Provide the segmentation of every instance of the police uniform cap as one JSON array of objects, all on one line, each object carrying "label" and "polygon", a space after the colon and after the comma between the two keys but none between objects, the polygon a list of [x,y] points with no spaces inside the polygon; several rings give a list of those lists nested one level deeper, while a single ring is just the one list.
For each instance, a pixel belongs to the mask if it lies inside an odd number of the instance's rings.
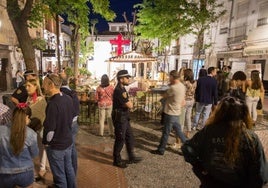
[{"label": "police uniform cap", "polygon": [[127,70],[120,70],[117,74],[117,78],[127,77],[131,77],[128,72]]}]

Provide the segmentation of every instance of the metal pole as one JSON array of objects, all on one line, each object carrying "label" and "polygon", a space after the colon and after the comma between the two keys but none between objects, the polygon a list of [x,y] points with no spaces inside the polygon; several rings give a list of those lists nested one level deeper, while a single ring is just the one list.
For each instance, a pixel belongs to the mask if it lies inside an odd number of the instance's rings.
[{"label": "metal pole", "polygon": [[[60,49],[59,45],[60,47],[60,41],[59,39],[60,35],[59,37],[60,33],[60,30],[59,25],[60,27],[59,23],[60,24],[59,20],[59,16],[60,15],[56,14],[56,27],[57,43],[57,51],[58,67],[58,72],[61,72],[61,68],[60,53]],[[57,5],[59,5],[59,0],[57,0]]]}]

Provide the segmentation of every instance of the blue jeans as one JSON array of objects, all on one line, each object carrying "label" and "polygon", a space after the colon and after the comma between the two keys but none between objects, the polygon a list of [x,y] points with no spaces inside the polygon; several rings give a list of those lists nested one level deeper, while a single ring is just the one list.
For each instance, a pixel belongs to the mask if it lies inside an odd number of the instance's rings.
[{"label": "blue jeans", "polygon": [[209,117],[211,111],[212,105],[213,104],[208,104],[196,102],[196,111],[193,124],[193,128],[196,127],[197,127],[200,117],[201,112],[203,116],[203,118],[201,123],[201,127],[199,128],[203,128],[205,124],[205,123]]},{"label": "blue jeans", "polygon": [[30,170],[28,171],[16,174],[0,174],[0,186],[3,187],[8,188],[12,188],[16,186],[23,187],[27,187],[34,183],[34,171],[32,170]]},{"label": "blue jeans", "polygon": [[62,150],[57,150],[53,149],[49,146],[46,148],[48,160],[49,160],[50,167],[53,175],[53,179],[55,187],[62,188],[74,188],[76,187],[76,183],[74,169],[73,170],[71,155],[73,146],[72,145],[67,148],[68,149]]},{"label": "blue jeans", "polygon": [[179,122],[179,116],[175,115],[171,115],[165,114],[164,117],[164,128],[162,134],[162,135],[159,146],[158,145],[158,150],[162,153],[166,152],[165,151],[165,148],[167,144],[168,138],[172,128],[174,128],[176,135],[176,136],[180,138],[183,144],[186,140],[186,138],[181,129],[181,126]]},{"label": "blue jeans", "polygon": [[71,157],[72,159],[72,163],[74,170],[76,176],[77,172],[77,168],[78,167],[77,163],[78,165],[77,160],[77,152],[75,142],[76,144],[76,136],[78,132],[78,122],[76,121],[75,120],[72,124],[72,136],[73,140],[72,151]]}]

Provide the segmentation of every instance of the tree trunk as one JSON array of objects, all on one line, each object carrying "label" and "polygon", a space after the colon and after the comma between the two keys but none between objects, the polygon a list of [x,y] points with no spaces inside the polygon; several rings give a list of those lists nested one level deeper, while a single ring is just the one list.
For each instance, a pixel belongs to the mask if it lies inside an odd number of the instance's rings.
[{"label": "tree trunk", "polygon": [[57,52],[58,68],[58,72],[60,73],[62,68],[61,67],[61,59],[60,55],[61,57],[60,48],[60,29],[59,16],[60,15],[56,14],[56,26],[57,42]]},{"label": "tree trunk", "polygon": [[76,39],[75,42],[74,57],[74,73],[75,77],[77,77],[79,72],[78,69],[79,60],[80,44],[81,37],[80,34],[78,34]]},{"label": "tree trunk", "polygon": [[80,44],[81,36],[79,32],[80,27],[77,25],[75,25],[73,30],[72,33],[72,46],[73,52],[74,68],[74,75],[76,79],[78,75],[78,68],[79,60]]},{"label": "tree trunk", "polygon": [[28,30],[28,26],[24,27],[23,24],[18,23],[15,21],[13,21],[12,24],[18,39],[19,43],[19,47],[21,48],[27,70],[33,70],[37,73],[37,69],[35,59],[35,52],[33,46],[31,42],[32,40],[30,36]]},{"label": "tree trunk", "polygon": [[7,11],[13,27],[17,37],[18,39],[20,49],[21,48],[24,59],[25,65],[26,65],[26,69],[30,70],[30,69],[35,71],[36,73],[37,71],[35,59],[35,53],[34,48],[32,44],[32,40],[30,36],[27,23],[28,19],[28,14],[32,8],[32,4],[33,0],[28,0],[24,7],[23,11],[21,11],[18,5],[18,1],[16,0],[8,0],[7,3]]}]

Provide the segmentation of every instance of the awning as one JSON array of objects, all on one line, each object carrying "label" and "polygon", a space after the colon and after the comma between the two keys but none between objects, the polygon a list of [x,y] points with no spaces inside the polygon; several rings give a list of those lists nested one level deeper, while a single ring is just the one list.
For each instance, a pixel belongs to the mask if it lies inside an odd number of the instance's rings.
[{"label": "awning", "polygon": [[134,51],[130,52],[128,52],[124,54],[117,56],[109,58],[110,59],[105,61],[107,62],[111,62],[126,63],[134,63],[149,62],[153,62],[157,61],[157,59],[153,57],[147,56],[141,53],[138,53]]},{"label": "awning", "polygon": [[245,47],[243,53],[245,56],[256,55],[263,55],[268,54],[268,46],[247,46],[249,47]]},{"label": "awning", "polygon": [[230,54],[241,53],[244,51],[240,50],[232,50],[230,51],[219,51],[218,50],[217,55],[220,54],[218,55],[222,54],[225,55],[226,54]]}]

